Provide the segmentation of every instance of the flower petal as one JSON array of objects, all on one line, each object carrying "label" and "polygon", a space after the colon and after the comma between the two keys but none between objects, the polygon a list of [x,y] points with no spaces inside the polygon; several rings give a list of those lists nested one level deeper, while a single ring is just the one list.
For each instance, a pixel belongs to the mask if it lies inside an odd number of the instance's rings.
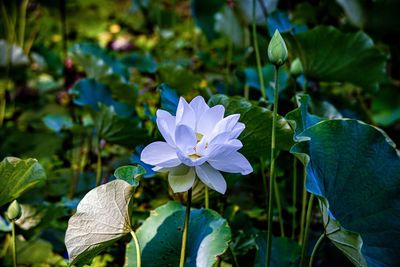
[{"label": "flower petal", "polygon": [[216,158],[220,158],[223,159],[227,156],[233,152],[235,152],[241,148],[243,147],[243,145],[240,140],[236,139],[232,139],[234,140],[229,140],[228,142],[220,144],[216,144],[210,145],[207,152],[208,152],[207,156],[208,160],[206,161],[213,160]]},{"label": "flower petal", "polygon": [[248,160],[240,153],[236,151],[222,157],[208,159],[209,164],[214,168],[221,171],[232,173],[241,173],[242,175],[246,175],[254,171]]},{"label": "flower petal", "polygon": [[141,159],[144,163],[149,164],[155,166],[167,168],[171,167],[175,167],[181,163],[177,156],[175,149],[165,142],[156,141],[152,143],[145,147],[141,153]]},{"label": "flower petal", "polygon": [[176,125],[180,124],[185,125],[186,125],[192,129],[195,130],[196,122],[196,115],[194,111],[186,101],[183,97],[180,97],[176,113]]},{"label": "flower petal", "polygon": [[195,153],[194,149],[196,145],[197,141],[196,135],[194,131],[189,126],[182,124],[184,125],[179,125],[176,127],[175,136],[175,140],[177,148],[184,154],[186,155],[190,155]]},{"label": "flower petal", "polygon": [[226,182],[224,178],[221,173],[212,167],[207,163],[202,164],[204,165],[194,167],[196,168],[196,173],[199,178],[205,185],[222,194],[226,193],[227,186]]},{"label": "flower petal", "polygon": [[195,174],[194,168],[190,168],[185,166],[186,165],[181,165],[172,169],[171,169],[168,175],[168,180],[171,187],[174,192],[175,193],[188,191],[193,185],[195,180],[196,175]]},{"label": "flower petal", "polygon": [[157,116],[156,122],[159,130],[162,135],[168,144],[172,146],[173,147],[175,147],[175,143],[174,139],[175,135],[175,116],[172,116],[169,112],[159,109],[156,114]]},{"label": "flower petal", "polygon": [[213,130],[214,134],[216,134],[224,132],[231,132],[237,123],[240,117],[240,114],[233,114],[224,118],[218,122],[215,126]]},{"label": "flower petal", "polygon": [[199,121],[200,118],[206,110],[210,109],[210,108],[206,103],[203,97],[202,96],[198,96],[194,98],[189,104],[195,113],[196,117],[196,121]]},{"label": "flower petal", "polygon": [[238,138],[241,133],[242,133],[245,128],[245,124],[241,123],[242,122],[237,122],[235,126],[233,128],[231,132],[231,134],[230,138]]},{"label": "flower petal", "polygon": [[205,136],[209,136],[212,132],[217,123],[223,119],[224,114],[225,110],[224,106],[220,105],[217,105],[213,107],[204,112],[197,123],[196,131],[199,133],[203,134]]}]

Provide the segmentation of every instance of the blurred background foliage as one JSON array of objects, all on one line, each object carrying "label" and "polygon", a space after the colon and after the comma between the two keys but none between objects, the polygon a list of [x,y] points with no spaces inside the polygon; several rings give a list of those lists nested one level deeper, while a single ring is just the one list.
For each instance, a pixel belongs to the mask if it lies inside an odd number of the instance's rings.
[{"label": "blurred background foliage", "polygon": [[[261,120],[267,115],[256,108],[272,106],[273,66],[268,62],[266,50],[269,40],[276,28],[283,34],[289,49],[289,61],[280,71],[279,82],[281,91],[279,114],[283,116],[296,107],[294,99],[297,92],[307,92],[311,97],[310,107],[313,114],[328,118],[356,118],[383,128],[396,143],[400,145],[400,21],[397,17],[400,2],[395,0],[313,0],[309,1],[257,0],[253,19],[253,0],[116,0],[20,0],[10,1],[0,0],[0,156],[35,157],[44,166],[48,178],[45,184],[19,199],[27,213],[19,225],[20,264],[37,266],[66,266],[66,252],[63,240],[68,219],[84,194],[98,183],[111,180],[114,169],[125,164],[140,163],[139,155],[143,146],[160,137],[155,125],[155,111],[159,108],[174,112],[180,95],[189,98],[202,94],[207,100],[215,94],[244,97],[231,105],[232,109],[246,107]],[[259,160],[251,160],[256,171],[249,176],[227,175],[228,191],[225,196],[212,194],[211,207],[222,214],[229,222],[234,236],[230,251],[221,258],[221,265],[259,266],[256,255],[263,242],[261,229],[265,229],[264,197]],[[183,195],[174,195],[168,188],[165,176],[155,174],[149,166],[143,165],[148,171],[144,180],[135,195],[134,224],[139,225],[150,211],[172,198],[181,199]],[[286,233],[291,233],[291,217],[297,210],[292,204],[290,143],[282,144],[278,170],[278,181]],[[321,266],[352,266],[337,248],[326,241],[317,262]],[[124,245],[120,242],[95,259],[93,266],[122,266],[124,258]],[[9,267],[10,240],[6,221],[0,216],[0,265]],[[278,239],[278,253],[289,253],[293,261],[278,266],[295,266],[298,259],[298,245],[290,240]],[[262,127],[249,143],[256,147],[245,148],[248,157],[257,159],[262,152],[256,146],[267,141],[269,135],[262,135]],[[266,99],[262,92],[257,70],[254,40],[255,32],[260,52]],[[310,240],[315,240],[323,228],[320,213],[315,209]],[[202,189],[200,185],[194,197],[196,207],[202,207]],[[299,180],[298,197],[302,193]],[[299,235],[296,227],[293,237]]]}]

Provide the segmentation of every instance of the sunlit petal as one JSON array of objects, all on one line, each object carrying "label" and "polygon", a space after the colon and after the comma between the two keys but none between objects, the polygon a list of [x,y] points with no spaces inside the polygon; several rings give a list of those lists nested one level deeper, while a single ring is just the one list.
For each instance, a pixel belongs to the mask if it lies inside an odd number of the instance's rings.
[{"label": "sunlit petal", "polygon": [[204,163],[203,165],[195,167],[197,176],[198,176],[201,181],[207,186],[213,189],[218,192],[223,194],[226,192],[227,186],[226,182],[224,178],[221,173],[212,167],[207,163]]},{"label": "sunlit petal", "polygon": [[254,170],[253,169],[249,162],[241,153],[237,152],[233,152],[229,154],[219,158],[217,157],[208,160],[208,161],[212,167],[218,170],[226,172],[235,173],[241,173],[242,175],[246,175],[252,172]]},{"label": "sunlit petal", "polygon": [[178,104],[176,115],[176,125],[186,125],[192,129],[195,130],[196,122],[196,115],[194,111],[186,101],[185,99],[181,97]]},{"label": "sunlit petal", "polygon": [[231,132],[230,138],[234,139],[239,137],[239,136],[243,131],[245,129],[245,125],[243,123],[239,122],[237,122],[235,126],[233,128]]},{"label": "sunlit petal", "polygon": [[199,96],[197,96],[189,104],[195,113],[196,117],[196,121],[198,121],[205,111],[206,111],[211,108],[206,104],[206,103],[203,97]]},{"label": "sunlit petal", "polygon": [[175,139],[177,148],[185,154],[189,155],[195,153],[194,147],[196,146],[197,140],[195,132],[188,126],[186,125],[178,125],[175,132]]},{"label": "sunlit petal", "polygon": [[226,117],[221,120],[214,126],[213,133],[214,135],[224,132],[231,132],[237,123],[240,117],[240,115],[238,114],[233,114]]},{"label": "sunlit petal", "polygon": [[217,105],[213,107],[204,112],[197,123],[197,132],[203,135],[210,135],[218,122],[223,119],[225,108],[221,105]]},{"label": "sunlit petal", "polygon": [[170,185],[172,189],[175,193],[188,191],[193,185],[196,177],[194,168],[191,168],[184,165],[181,165],[172,169],[171,169],[168,175],[168,180]]},{"label": "sunlit petal", "polygon": [[174,167],[181,163],[177,156],[176,151],[177,150],[172,147],[167,143],[158,141],[152,143],[145,147],[141,153],[141,159],[144,163],[149,164],[154,166],[165,167],[165,168]]},{"label": "sunlit petal", "polygon": [[156,122],[159,130],[162,136],[163,136],[167,143],[173,147],[175,147],[175,140],[174,142],[175,134],[175,126],[176,128],[175,122],[176,118],[169,113],[169,112],[159,109],[156,114],[157,116]]}]

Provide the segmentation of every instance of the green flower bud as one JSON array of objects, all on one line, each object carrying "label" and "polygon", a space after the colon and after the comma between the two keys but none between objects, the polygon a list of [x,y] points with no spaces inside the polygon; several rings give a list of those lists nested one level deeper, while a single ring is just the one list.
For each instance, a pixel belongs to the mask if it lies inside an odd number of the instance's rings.
[{"label": "green flower bud", "polygon": [[303,73],[303,68],[301,62],[299,58],[296,58],[296,59],[292,61],[290,68],[290,73],[295,76],[297,76]]},{"label": "green flower bud", "polygon": [[277,66],[280,66],[284,64],[288,57],[288,51],[285,43],[283,39],[278,30],[276,30],[269,44],[268,49],[268,57],[271,63]]},{"label": "green flower bud", "polygon": [[14,221],[19,219],[21,217],[22,213],[20,204],[16,201],[18,200],[14,200],[9,206],[7,210],[7,216],[10,221]]}]

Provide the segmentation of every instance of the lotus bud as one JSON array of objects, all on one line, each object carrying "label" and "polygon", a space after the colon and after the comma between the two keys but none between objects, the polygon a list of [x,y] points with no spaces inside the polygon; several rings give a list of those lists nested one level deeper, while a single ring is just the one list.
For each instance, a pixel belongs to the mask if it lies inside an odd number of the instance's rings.
[{"label": "lotus bud", "polygon": [[9,205],[9,206],[7,210],[7,216],[10,221],[14,221],[19,219],[21,216],[22,215],[21,208],[20,204],[15,200]]},{"label": "lotus bud", "polygon": [[290,68],[290,73],[295,76],[297,76],[301,74],[303,74],[303,68],[301,62],[299,58],[296,58],[296,59],[292,61]]},{"label": "lotus bud", "polygon": [[271,63],[279,67],[280,66],[284,64],[288,57],[288,51],[285,43],[283,39],[278,30],[276,30],[269,44],[268,49],[268,57]]}]

